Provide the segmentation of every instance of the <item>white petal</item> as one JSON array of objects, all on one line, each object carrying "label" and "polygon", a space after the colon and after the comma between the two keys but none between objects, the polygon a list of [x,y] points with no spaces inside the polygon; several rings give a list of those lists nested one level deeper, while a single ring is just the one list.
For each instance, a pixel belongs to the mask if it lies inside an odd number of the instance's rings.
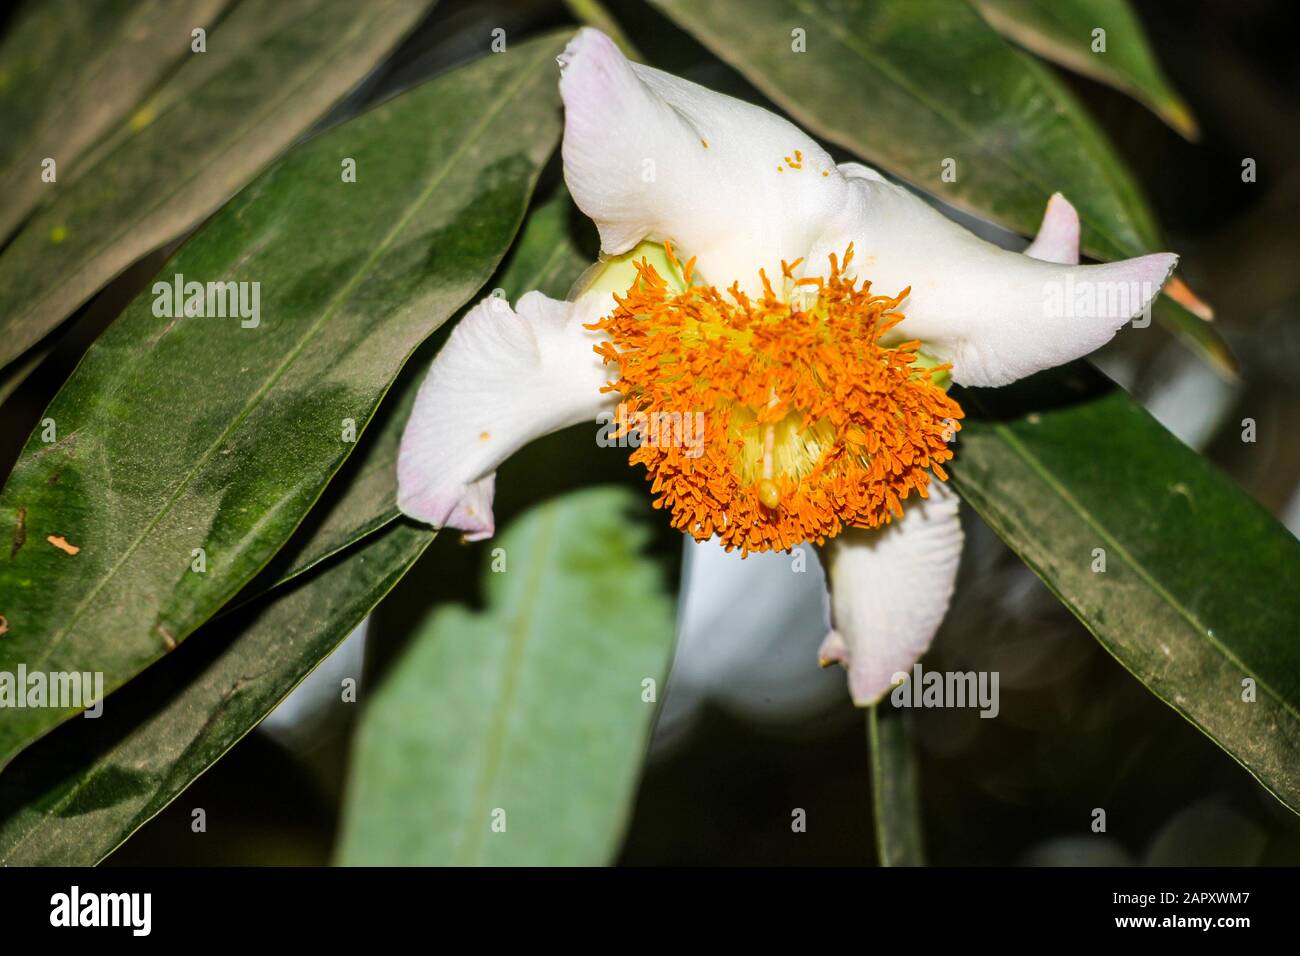
[{"label": "white petal", "polygon": [[840,662],[848,668],[850,689],[854,702],[862,707],[875,703],[927,650],[947,610],[953,592],[963,539],[958,513],[959,498],[941,482],[931,482],[929,499],[909,499],[902,518],[876,530],[850,529],[830,541],[826,548],[833,626],[820,651],[822,663]]},{"label": "white petal", "polygon": [[[1100,265],[1064,265],[1006,251],[973,235],[903,188],[862,174],[863,166],[846,167],[854,193],[809,259],[809,270],[822,265],[831,251],[841,255],[850,241],[854,244],[856,274],[881,294],[895,295],[910,286],[912,292],[899,308],[908,317],[896,330],[900,338],[921,340],[927,352],[953,364],[953,379],[962,385],[999,386],[1027,375],[1086,355],[1110,340],[1119,328],[1149,307],[1178,260],[1176,256],[1162,253]],[[1060,254],[1069,212],[1059,204],[1045,222],[1052,254]]]},{"label": "white petal", "polygon": [[1044,261],[1075,266],[1079,261],[1080,223],[1075,207],[1058,192],[1050,196],[1038,233],[1033,241],[1024,251],[1025,255]]},{"label": "white petal", "polygon": [[[776,282],[782,258],[791,262],[806,255],[833,212],[846,203],[850,187],[827,153],[794,125],[768,111],[648,67],[630,63],[606,35],[585,27],[561,55],[561,92],[566,109],[563,155],[566,182],[577,204],[598,226],[605,253],[624,253],[642,239],[671,240],[684,259],[695,255],[698,275],[723,288],[738,280],[744,289],[760,288],[757,272],[760,267]],[[797,169],[788,164],[797,149],[802,156]]]},{"label": "white petal", "polygon": [[438,527],[462,528],[470,540],[490,537],[494,530],[492,503],[496,467],[527,442],[573,424],[594,422],[598,412],[615,404],[616,395],[599,391],[615,373],[591,351],[601,337],[583,327],[608,309],[611,300],[605,295],[585,296],[576,303],[556,301],[531,291],[512,310],[506,300],[489,296],[463,317],[430,367],[402,437],[398,466],[398,506],[405,514]]}]

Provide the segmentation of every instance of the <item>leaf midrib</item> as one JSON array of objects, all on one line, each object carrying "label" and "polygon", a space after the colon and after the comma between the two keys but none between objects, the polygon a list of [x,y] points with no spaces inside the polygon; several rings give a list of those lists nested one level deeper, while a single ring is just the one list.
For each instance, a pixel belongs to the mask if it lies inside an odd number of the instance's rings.
[{"label": "leaf midrib", "polygon": [[528,549],[532,563],[517,612],[513,616],[505,666],[498,695],[492,710],[485,748],[486,753],[462,829],[464,839],[458,855],[462,865],[476,865],[481,849],[485,821],[475,819],[486,805],[504,759],[505,739],[509,731],[509,720],[519,684],[525,648],[534,629],[535,609],[549,564],[548,553],[555,527],[560,517],[558,508],[544,509],[534,545]]}]

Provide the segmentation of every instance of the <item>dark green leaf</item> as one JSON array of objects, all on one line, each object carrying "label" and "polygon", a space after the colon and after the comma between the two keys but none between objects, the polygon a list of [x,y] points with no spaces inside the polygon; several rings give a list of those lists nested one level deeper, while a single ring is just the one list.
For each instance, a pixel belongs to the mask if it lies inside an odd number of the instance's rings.
[{"label": "dark green leaf", "polygon": [[[1133,95],[1185,137],[1195,139],[1198,127],[1186,103],[1178,96],[1160,68],[1146,40],[1145,31],[1126,0],[974,0],[986,19],[1000,32],[1039,55]],[[1093,30],[1104,30],[1104,49],[1096,50]]]},{"label": "dark green leaf", "polygon": [[[5,117],[5,134],[0,144],[0,241],[37,206],[53,196],[72,178],[79,157],[104,132],[124,118],[144,96],[191,48],[191,30],[210,27],[231,0],[41,0],[24,5],[0,48],[0,115]],[[46,158],[55,160],[55,182],[42,179],[42,163]]]},{"label": "dark green leaf", "polygon": [[877,853],[881,866],[923,866],[925,861],[916,755],[905,715],[892,708],[887,699],[868,710],[867,734],[872,778],[872,806]]},{"label": "dark green leaf", "polygon": [[[405,369],[386,400],[377,421],[312,516],[312,527],[281,550],[265,575],[249,588],[286,581],[399,517],[396,502],[396,468],[401,436],[419,387],[427,372],[427,353],[441,342],[428,342]],[[572,234],[575,208],[562,186],[553,197],[533,210],[496,283],[510,301],[533,289],[555,298],[565,298],[592,258],[580,250]]]},{"label": "dark green leaf", "polygon": [[[106,688],[114,689],[181,641],[246,583],[284,543],[354,446],[349,440],[353,426],[359,435],[412,349],[482,285],[508,247],[559,130],[553,59],[565,38],[553,35],[480,60],[410,92],[299,148],[250,187],[188,243],[163,274],[204,281],[260,282],[261,319],[254,329],[237,318],[155,317],[153,293],[143,293],[92,348],[45,414],[58,431],[52,444],[33,434],[0,500],[0,593],[10,632],[0,639],[0,669],[104,671]],[[19,710],[0,723],[0,761],[75,711]],[[340,161],[356,158],[357,182],[341,182]],[[81,549],[73,556],[48,542],[55,535]],[[203,548],[204,573],[193,570]]]},{"label": "dark green leaf", "polygon": [[613,859],[628,815],[655,708],[647,689],[664,681],[674,633],[672,602],[664,591],[661,569],[641,554],[650,532],[627,513],[649,514],[643,499],[622,489],[598,488],[575,493],[535,508],[507,530],[491,553],[492,568],[485,576],[486,610],[478,614],[456,604],[436,610],[363,714],[357,734],[339,856],[345,864],[428,865],[602,865]]},{"label": "dark green leaf", "polygon": [[347,0],[244,0],[207,36],[207,53],[188,53],[181,69],[141,107],[49,205],[39,211],[0,256],[0,367],[13,360],[133,261],[201,222],[303,133],[379,61],[430,4],[431,0],[375,0],[363,4]]},{"label": "dark green leaf", "polygon": [[27,752],[0,775],[0,865],[90,865],[99,861],[163,808],[255,726],[298,683],[347,636],[421,554],[434,535],[428,530],[395,523],[341,559],[237,613],[208,625],[200,639],[190,643],[109,700],[100,718],[73,721]]},{"label": "dark green leaf", "polygon": [[[964,423],[951,473],[957,489],[1114,656],[1148,688],[1218,743],[1288,807],[1300,813],[1300,644],[1295,640],[1300,614],[1300,542],[1231,481],[1167,432],[1124,392],[1082,362],[993,392],[967,392],[962,401],[977,416]],[[1006,410],[1034,408],[1027,416]]]}]

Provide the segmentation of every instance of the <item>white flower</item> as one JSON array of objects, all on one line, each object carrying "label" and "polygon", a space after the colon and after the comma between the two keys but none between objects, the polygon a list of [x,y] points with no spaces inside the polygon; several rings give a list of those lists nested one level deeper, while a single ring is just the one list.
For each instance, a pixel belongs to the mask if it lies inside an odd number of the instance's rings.
[{"label": "white flower", "polygon": [[1023,255],[1004,251],[968,233],[907,191],[860,164],[839,164],[788,120],[629,60],[600,32],[584,28],[559,58],[566,117],[563,150],[565,179],[576,204],[597,223],[605,256],[628,253],[646,241],[668,243],[667,265],[623,275],[620,284],[589,290],[570,304],[529,292],[512,308],[491,297],[466,314],[433,364],[404,435],[399,461],[399,506],[412,517],[482,538],[493,534],[492,495],[496,467],[523,444],[622,403],[636,415],[706,413],[708,428],[703,455],[669,442],[646,443],[632,456],[650,471],[656,495],[681,530],[746,550],[782,549],[807,539],[824,543],[831,594],[831,624],[820,657],[846,665],[855,702],[873,704],[928,647],[951,599],[962,543],[957,498],[940,480],[960,409],[943,391],[943,362],[958,385],[997,386],[1086,355],[1150,305],[1177,262],[1169,253],[1106,264],[1078,266],[1078,217],[1064,197],[1052,196],[1039,235]]}]

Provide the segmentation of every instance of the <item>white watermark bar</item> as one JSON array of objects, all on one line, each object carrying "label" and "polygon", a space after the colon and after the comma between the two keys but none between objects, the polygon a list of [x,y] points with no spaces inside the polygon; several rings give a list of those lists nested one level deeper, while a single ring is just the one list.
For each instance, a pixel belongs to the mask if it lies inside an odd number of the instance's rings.
[{"label": "white watermark bar", "polygon": [[61,928],[90,928],[121,927],[130,928],[133,935],[138,937],[150,935],[152,923],[152,894],[147,892],[100,892],[82,892],[79,886],[74,884],[67,893],[58,893],[51,896],[50,926]]}]

